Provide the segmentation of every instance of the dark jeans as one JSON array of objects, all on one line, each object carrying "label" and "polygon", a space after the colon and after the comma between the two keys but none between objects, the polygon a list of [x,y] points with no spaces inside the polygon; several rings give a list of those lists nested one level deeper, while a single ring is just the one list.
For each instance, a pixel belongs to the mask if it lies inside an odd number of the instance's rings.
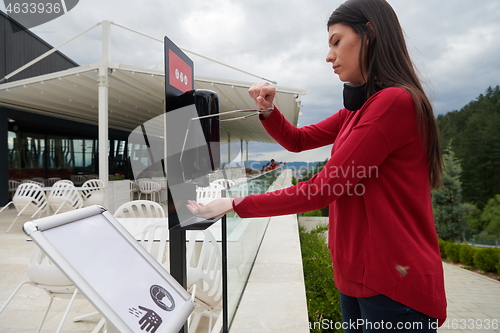
[{"label": "dark jeans", "polygon": [[389,298],[383,295],[379,295],[371,297],[361,298],[352,297],[341,294],[341,305],[344,333],[372,333],[389,331],[394,332],[404,332],[408,333],[415,332],[419,332],[436,333],[437,325],[437,320]]}]

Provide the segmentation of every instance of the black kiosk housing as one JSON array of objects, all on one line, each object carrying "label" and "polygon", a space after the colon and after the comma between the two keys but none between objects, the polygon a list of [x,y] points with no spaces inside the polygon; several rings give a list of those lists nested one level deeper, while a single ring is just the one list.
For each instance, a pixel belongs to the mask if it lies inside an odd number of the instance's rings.
[{"label": "black kiosk housing", "polygon": [[[205,229],[218,220],[206,220],[193,216],[186,206],[188,200],[196,200],[196,186],[208,186],[208,174],[218,169],[220,162],[220,128],[218,116],[219,112],[219,102],[217,93],[209,90],[194,89],[194,68],[192,60],[165,36],[165,74],[166,148],[167,152],[166,163],[168,190],[168,207],[169,229],[175,229],[194,230]],[[195,106],[196,112],[194,117],[192,111]],[[186,118],[183,114],[188,114]],[[203,117],[213,115],[213,117]]]},{"label": "black kiosk housing", "polygon": [[[220,162],[220,149],[219,106],[218,96],[215,92],[207,90],[194,90],[194,68],[192,60],[173,43],[169,38],[165,36],[165,127],[166,155],[163,161],[166,165],[168,193],[168,215],[170,234],[170,273],[182,286],[187,287],[186,264],[186,230],[199,230],[207,228],[222,217],[222,263],[223,277],[222,332],[228,332],[227,301],[227,261],[226,216],[219,217],[212,220],[207,220],[195,216],[186,208],[187,200],[196,200],[196,186],[208,186],[208,173],[218,169]],[[187,327],[183,326],[179,333],[187,333]]]}]

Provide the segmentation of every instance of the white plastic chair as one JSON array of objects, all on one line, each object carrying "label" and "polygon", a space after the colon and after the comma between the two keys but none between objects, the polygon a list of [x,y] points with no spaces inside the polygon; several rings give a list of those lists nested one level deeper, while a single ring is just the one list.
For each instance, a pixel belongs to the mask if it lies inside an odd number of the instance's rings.
[{"label": "white plastic chair", "polygon": [[221,198],[222,191],[224,188],[220,185],[212,185],[214,186],[202,187],[197,187],[196,190],[196,198],[197,202],[205,204],[207,204],[212,201],[218,198]]},{"label": "white plastic chair", "polygon": [[57,183],[65,183],[70,184],[74,186],[76,185],[73,183],[74,182],[68,179],[61,179],[59,180],[58,180],[52,184],[55,185]]},{"label": "white plastic chair", "polygon": [[79,175],[72,175],[71,178],[71,180],[76,186],[81,185],[87,180],[85,176]]},{"label": "white plastic chair", "polygon": [[60,213],[73,210],[83,208],[83,200],[81,196],[78,192],[75,187],[71,182],[62,180],[57,182],[53,185],[50,193],[47,200],[50,206],[54,211],[54,215]]},{"label": "white plastic chair", "polygon": [[167,178],[165,177],[151,177],[151,181],[153,181],[157,183],[159,183],[161,188],[167,188]]},{"label": "white plastic chair", "polygon": [[141,177],[136,180],[137,182],[138,183],[142,181],[151,181],[151,178],[149,177]]},{"label": "white plastic chair", "polygon": [[[150,254],[161,264],[165,267],[167,266],[168,255],[166,250],[169,234],[169,229],[165,219],[165,223],[158,223],[152,224],[145,228],[141,236],[141,243]],[[129,217],[158,218],[165,218],[165,214],[161,205],[155,202],[143,200],[137,200],[124,204],[118,208],[114,214],[114,218]]]},{"label": "white plastic chair", "polygon": [[141,245],[163,266],[168,270],[168,248],[167,246],[169,238],[169,229],[167,223],[156,223],[150,225],[145,228],[141,236]]},{"label": "white plastic chair", "polygon": [[[139,185],[134,181],[130,181],[130,201],[135,200],[135,196],[136,192],[138,195],[136,196],[139,196]],[[139,199],[138,197],[137,199]]]},{"label": "white plastic chair", "polygon": [[[222,297],[222,255],[218,244],[212,233],[208,230],[192,231],[188,242],[187,256],[187,286],[190,293],[195,304],[195,309],[190,318],[189,328],[195,332],[200,320],[204,316],[209,316],[209,321],[208,332],[212,331],[214,312],[215,308],[221,303]],[[199,253],[196,249],[198,234],[203,234],[203,239]]]},{"label": "white plastic chair", "polygon": [[165,213],[161,205],[155,202],[147,200],[134,200],[126,203],[117,208],[114,214],[114,218],[124,218],[147,217],[154,218],[158,217],[163,218],[165,217]]},{"label": "white plastic chair", "polygon": [[54,182],[55,184],[56,182],[61,180],[61,178],[57,177],[52,177],[45,180],[45,186],[49,187],[53,186]]},{"label": "white plastic chair", "polygon": [[83,296],[74,285],[50,260],[40,249],[36,244],[27,270],[29,280],[21,282],[8,299],[0,310],[0,315],[24,284],[28,284],[39,288],[45,291],[50,296],[50,300],[41,322],[36,333],[40,332],[55,297],[62,298],[69,298],[70,301],[63,316],[56,332],[60,332],[75,298],[83,298]]},{"label": "white plastic chair", "polygon": [[139,199],[141,198],[142,194],[144,194],[147,200],[147,196],[149,193],[151,201],[157,201],[155,200],[157,192],[158,194],[161,190],[161,186],[159,183],[152,181],[144,180],[142,180],[138,182],[140,191],[139,194]]},{"label": "white plastic chair", "polygon": [[18,187],[21,183],[21,182],[14,180],[9,180],[9,193],[13,196]]},{"label": "white plastic chair", "polygon": [[82,206],[87,207],[93,205],[103,205],[105,197],[105,191],[104,184],[101,180],[97,179],[92,179],[84,182],[81,188],[90,188],[81,190],[81,195],[84,201]]},{"label": "white plastic chair", "polygon": [[210,183],[210,186],[215,185],[219,185],[227,189],[235,185],[235,183],[233,180],[229,179],[218,179]]},{"label": "white plastic chair", "polygon": [[41,187],[44,187],[44,183],[40,181],[37,181],[29,179],[26,179],[21,181],[22,184],[27,183],[33,184],[37,185]]},{"label": "white plastic chair", "polygon": [[246,181],[235,184],[234,186],[227,190],[227,196],[231,197],[232,198],[240,197],[244,197],[248,195],[248,182]]},{"label": "white plastic chair", "polygon": [[12,201],[3,207],[0,211],[0,213],[10,205],[13,204],[18,212],[16,217],[6,231],[8,233],[20,215],[31,215],[32,218],[36,216],[40,217],[42,213],[46,212],[48,207],[47,204],[47,198],[45,194],[40,185],[35,184],[30,182],[21,183],[14,194]]}]

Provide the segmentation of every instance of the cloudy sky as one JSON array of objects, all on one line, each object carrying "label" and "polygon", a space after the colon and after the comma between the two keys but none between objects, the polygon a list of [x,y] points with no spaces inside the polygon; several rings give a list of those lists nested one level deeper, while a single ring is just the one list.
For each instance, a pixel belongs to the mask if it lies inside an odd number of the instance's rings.
[{"label": "cloudy sky", "polygon": [[[55,47],[104,19],[161,39],[166,35],[180,47],[277,82],[281,86],[305,89],[308,93],[302,99],[302,114],[299,119],[300,126],[316,123],[342,108],[342,84],[326,62],[327,42],[326,22],[331,12],[344,1],[338,0],[214,0],[210,1],[192,0],[161,0],[138,1],[80,0],[77,6],[65,15],[45,24],[29,29]],[[488,88],[500,84],[500,0],[449,0],[445,1],[425,0],[414,1],[402,0],[388,0],[396,12],[405,33],[412,58],[437,114],[460,109]],[[113,26],[112,61],[147,67],[163,62],[163,49],[160,43]],[[100,57],[100,29],[95,29],[61,50],[80,65],[97,62]],[[288,161],[320,161],[328,157],[330,147],[297,155],[284,152],[278,145],[253,145],[254,151],[264,149],[268,154],[250,154],[251,159],[274,159]],[[195,74],[253,82],[258,79],[191,55],[195,63]],[[6,11],[3,2],[0,9]]]}]

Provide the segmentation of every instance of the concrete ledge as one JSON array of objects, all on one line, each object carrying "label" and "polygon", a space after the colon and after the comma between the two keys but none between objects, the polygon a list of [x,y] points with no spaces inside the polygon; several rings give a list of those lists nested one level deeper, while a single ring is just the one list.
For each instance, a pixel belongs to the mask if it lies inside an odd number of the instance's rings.
[{"label": "concrete ledge", "polygon": [[306,232],[309,232],[314,229],[319,225],[324,224],[328,224],[328,217],[309,217],[303,216],[298,218],[298,220],[299,224],[303,226],[305,228]]},{"label": "concrete ledge", "polygon": [[235,315],[233,323],[230,329],[231,333],[271,332],[276,333],[309,333],[308,323],[307,304],[305,292],[299,235],[296,214],[271,218],[247,285],[240,304]]}]

